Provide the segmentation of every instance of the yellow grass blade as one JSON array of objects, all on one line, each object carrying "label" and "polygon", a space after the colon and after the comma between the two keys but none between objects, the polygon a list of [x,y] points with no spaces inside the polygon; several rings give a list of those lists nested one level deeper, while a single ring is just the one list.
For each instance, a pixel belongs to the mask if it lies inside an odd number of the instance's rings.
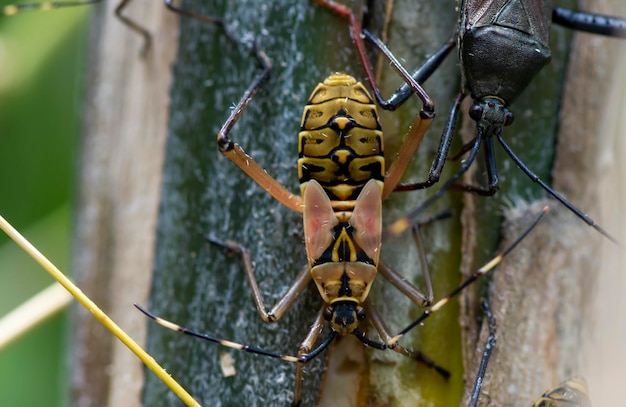
[{"label": "yellow grass blade", "polygon": [[200,404],[195,400],[146,352],[116,324],[88,297],[75,285],[53,264],[0,215],[0,228],[42,267],[78,301],[87,309],[108,329],[123,343],[148,367],[188,406],[200,406]]},{"label": "yellow grass blade", "polygon": [[64,288],[57,284],[53,284],[36,295],[0,319],[0,350],[1,350],[20,337],[47,319],[53,316],[64,309],[71,301],[72,297]]}]

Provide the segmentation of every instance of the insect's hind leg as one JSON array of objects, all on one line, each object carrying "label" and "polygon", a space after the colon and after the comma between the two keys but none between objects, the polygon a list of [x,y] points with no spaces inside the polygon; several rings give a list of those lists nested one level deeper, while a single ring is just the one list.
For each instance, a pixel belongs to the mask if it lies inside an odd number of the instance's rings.
[{"label": "insect's hind leg", "polygon": [[244,266],[246,277],[251,289],[256,306],[261,317],[266,322],[273,322],[280,319],[296,300],[311,280],[311,276],[308,265],[302,268],[302,269],[293,282],[275,305],[269,311],[266,306],[255,275],[250,254],[247,248],[241,244],[230,240],[221,240],[210,236],[206,238],[208,242],[230,250],[240,255]]}]

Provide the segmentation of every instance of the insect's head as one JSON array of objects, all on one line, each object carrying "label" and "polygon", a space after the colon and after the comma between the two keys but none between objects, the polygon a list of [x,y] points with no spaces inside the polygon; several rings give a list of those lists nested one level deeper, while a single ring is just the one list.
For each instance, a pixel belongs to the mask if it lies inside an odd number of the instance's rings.
[{"label": "insect's head", "polygon": [[469,109],[469,116],[476,121],[478,125],[491,130],[498,134],[503,126],[508,126],[513,123],[514,117],[512,112],[508,108],[502,99],[495,97],[486,97],[479,100],[476,100],[473,106]]},{"label": "insect's head", "polygon": [[333,303],[329,307],[324,310],[324,318],[331,323],[331,328],[341,335],[347,335],[353,333],[358,327],[358,321],[365,319],[365,310],[355,301],[338,301]]}]

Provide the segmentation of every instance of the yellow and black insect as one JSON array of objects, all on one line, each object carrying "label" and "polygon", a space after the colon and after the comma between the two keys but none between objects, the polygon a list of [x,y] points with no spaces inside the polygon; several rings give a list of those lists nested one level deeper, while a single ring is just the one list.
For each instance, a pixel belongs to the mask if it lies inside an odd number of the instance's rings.
[{"label": "yellow and black insect", "polygon": [[[164,327],[235,349],[298,363],[294,404],[300,404],[300,385],[303,365],[323,351],[337,335],[354,335],[366,345],[383,350],[388,348],[425,363],[445,377],[448,373],[422,354],[401,346],[397,341],[410,330],[442,307],[466,287],[491,270],[523,239],[524,235],[500,255],[489,262],[449,295],[443,298],[393,338],[367,295],[378,270],[400,291],[422,307],[430,304],[432,293],[425,295],[393,270],[379,262],[382,233],[382,207],[384,175],[383,139],[374,103],[362,84],[349,75],[333,74],[315,89],[303,114],[298,167],[303,198],[283,193],[284,188],[264,171],[236,144],[228,138],[228,132],[252,98],[246,93],[218,135],[219,150],[287,206],[291,203],[302,206],[308,266],[303,269],[278,302],[268,311],[259,288],[248,251],[238,243],[211,238],[211,242],[242,254],[246,273],[259,313],[265,322],[279,321],[312,279],[315,283],[323,302],[321,311],[298,351],[298,356],[283,355],[193,331],[158,317],[139,306],[140,310]],[[360,323],[367,315],[384,342],[379,342],[368,338]],[[321,344],[314,346],[324,326],[324,320],[329,322],[331,331]]]},{"label": "yellow and black insect", "polygon": [[587,386],[585,380],[580,377],[571,377],[556,387],[546,391],[533,405],[533,407],[591,407],[591,403]]},{"label": "yellow and black insect", "polygon": [[[303,213],[305,241],[308,263],[278,302],[268,311],[259,288],[248,252],[243,246],[234,242],[210,238],[212,242],[236,251],[243,256],[246,274],[260,315],[265,322],[274,322],[281,318],[309,283],[313,279],[323,300],[323,306],[313,326],[300,346],[297,357],[282,355],[197,333],[154,316],[139,306],[142,311],[165,327],[215,342],[224,346],[298,363],[294,404],[300,403],[300,386],[303,364],[319,354],[338,335],[354,335],[365,344],[380,349],[391,349],[427,364],[444,376],[449,374],[422,354],[406,348],[395,342],[389,342],[392,338],[368,296],[370,289],[378,271],[403,293],[420,306],[426,306],[432,301],[432,288],[428,294],[424,294],[389,267],[379,263],[382,234],[382,202],[384,197],[385,167],[383,152],[383,137],[375,104],[364,86],[351,76],[344,74],[332,74],[314,90],[303,113],[299,143],[300,156],[298,166],[302,197],[292,194],[266,172],[234,142],[228,136],[232,127],[244,111],[260,84],[269,73],[270,63],[261,51],[257,51],[256,56],[265,68],[252,84],[218,134],[218,143],[220,151],[285,206]],[[367,337],[359,324],[367,315],[384,342],[375,341]],[[320,345],[313,347],[324,326],[324,319],[330,323],[331,331]],[[402,168],[406,163],[393,168]]]},{"label": "yellow and black insect", "polygon": [[[445,376],[445,371],[419,353],[400,345],[398,340],[410,329],[446,304],[466,286],[497,265],[511,248],[481,269],[461,287],[453,292],[398,335],[392,337],[368,296],[374,277],[379,272],[412,301],[420,305],[428,305],[432,298],[431,289],[426,295],[378,260],[382,238],[382,202],[393,189],[393,183],[389,179],[399,179],[407,163],[401,160],[388,170],[392,175],[384,178],[383,138],[374,103],[364,86],[347,74],[331,75],[313,91],[302,117],[299,141],[300,158],[298,164],[302,195],[293,194],[268,173],[229,137],[236,123],[253,119],[253,115],[242,113],[255,107],[250,102],[270,73],[270,61],[254,42],[238,41],[245,44],[262,68],[218,132],[218,145],[221,152],[266,191],[286,207],[303,214],[307,262],[270,311],[266,308],[262,286],[266,281],[257,278],[248,249],[239,243],[211,237],[210,242],[235,251],[243,258],[245,273],[259,313],[264,321],[270,322],[289,316],[286,312],[302,294],[311,280],[316,282],[318,297],[322,298],[322,308],[295,356],[266,351],[267,345],[253,347],[190,330],[144,311],[163,326],[228,347],[298,363],[294,401],[299,402],[303,364],[314,358],[338,335],[354,335],[366,345],[381,349],[389,348],[426,363]],[[197,285],[204,287],[219,287],[220,281],[203,280],[199,270],[204,264],[200,257],[195,262]],[[359,321],[366,318],[379,334],[380,340],[371,339],[371,334],[367,335]],[[246,325],[237,324],[246,337],[257,336],[257,342],[271,343],[271,339],[248,331]],[[188,259],[180,258],[165,269],[185,270]],[[228,183],[235,182],[235,176],[228,174],[210,181]],[[157,283],[152,291],[170,290],[175,283]],[[219,211],[223,210],[229,197],[215,197]],[[196,156],[186,148],[183,163],[196,161]],[[420,114],[413,129],[420,129],[426,119]],[[183,236],[161,235],[173,244]],[[230,285],[235,283],[227,271],[222,277]],[[168,281],[190,278],[180,272]],[[328,334],[318,345],[317,340],[326,326]],[[195,199],[188,195],[184,198],[187,206]],[[215,298],[209,293],[204,299],[215,303]],[[202,362],[196,359],[186,367],[197,369],[193,364]],[[229,211],[242,211],[239,207],[230,206]],[[262,231],[260,236],[271,236],[272,232]],[[228,189],[237,191],[238,181]],[[210,216],[230,216],[211,212]],[[284,250],[271,255],[283,256]],[[227,327],[233,329],[231,317]],[[212,326],[209,330],[216,331],[221,328]],[[414,141],[410,132],[407,142]],[[168,186],[167,197],[172,200]],[[279,283],[270,275],[274,285]],[[220,393],[220,389],[206,390]],[[232,308],[226,316],[232,317]],[[250,387],[243,376],[244,385]],[[203,260],[213,262],[212,257]]]}]

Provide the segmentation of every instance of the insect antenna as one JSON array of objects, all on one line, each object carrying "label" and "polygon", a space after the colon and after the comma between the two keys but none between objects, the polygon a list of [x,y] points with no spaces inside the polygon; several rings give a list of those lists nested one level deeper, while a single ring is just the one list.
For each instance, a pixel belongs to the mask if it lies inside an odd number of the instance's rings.
[{"label": "insect antenna", "polygon": [[160,325],[168,329],[211,342],[219,345],[237,350],[269,357],[293,363],[305,363],[319,355],[323,350],[327,348],[332,341],[336,337],[336,332],[331,330],[331,332],[318,347],[308,353],[301,356],[285,355],[255,347],[219,338],[205,333],[201,333],[179,325],[159,317],[153,314],[138,304],[133,304],[137,309]]}]

